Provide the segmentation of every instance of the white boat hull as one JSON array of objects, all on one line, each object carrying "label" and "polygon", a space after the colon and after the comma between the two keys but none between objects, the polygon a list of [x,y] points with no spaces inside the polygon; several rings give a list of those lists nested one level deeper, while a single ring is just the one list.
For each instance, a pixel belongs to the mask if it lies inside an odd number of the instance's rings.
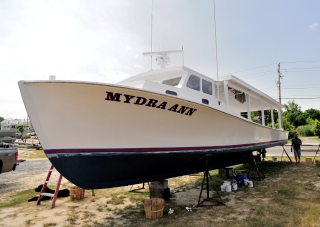
[{"label": "white boat hull", "polygon": [[[85,188],[98,188],[125,185],[163,177],[171,177],[201,170],[200,164],[194,160],[195,165],[183,165],[168,171],[164,170],[169,157],[178,165],[176,158],[183,159],[188,154],[192,155],[187,158],[189,162],[209,153],[219,154],[215,159],[214,163],[219,163],[219,156],[223,155],[226,165],[228,160],[227,154],[241,153],[246,155],[253,150],[286,144],[288,133],[282,130],[274,129],[251,122],[239,116],[231,115],[210,107],[173,96],[136,89],[105,84],[57,81],[51,82],[30,82],[20,81],[19,86],[29,116],[39,139],[46,154],[60,172],[71,181]],[[96,156],[90,164],[85,164],[86,168],[91,168],[95,171],[102,171],[100,178],[93,182],[88,179],[77,180],[72,176],[78,173],[70,171],[72,162],[78,167],[84,163],[86,158]],[[117,162],[119,169],[126,165],[133,166],[125,171],[136,171],[138,175],[132,174],[131,179],[111,179],[107,177],[112,169],[104,168],[102,163],[98,166],[97,161],[104,156],[104,163]],[[163,170],[150,175],[142,174],[151,168],[147,164],[145,170],[141,165],[150,159],[154,161],[159,160],[158,167]],[[127,157],[133,155],[131,159],[140,165],[137,166],[128,159],[123,162],[115,157]],[[143,154],[157,156],[155,160],[149,156],[148,159],[142,158],[143,163],[138,161]],[[218,164],[210,166],[215,169]],[[100,169],[93,168],[95,164]],[[236,163],[235,159],[230,164]],[[137,168],[143,168],[139,172]]]}]

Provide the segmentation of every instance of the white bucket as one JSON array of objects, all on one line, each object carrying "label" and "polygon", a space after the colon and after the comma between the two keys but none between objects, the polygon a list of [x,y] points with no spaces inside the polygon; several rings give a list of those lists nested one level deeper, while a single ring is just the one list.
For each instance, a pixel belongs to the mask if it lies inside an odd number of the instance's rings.
[{"label": "white bucket", "polygon": [[222,184],[224,185],[221,185],[221,191],[224,192],[226,191],[226,185]]},{"label": "white bucket", "polygon": [[249,188],[253,188],[253,181],[248,181],[248,186]]},{"label": "white bucket", "polygon": [[231,182],[229,181],[224,181],[224,183],[222,184],[227,185],[231,185]]},{"label": "white bucket", "polygon": [[238,187],[237,183],[233,183],[232,186],[232,190],[236,191],[238,188]]},{"label": "white bucket", "polygon": [[277,162],[277,157],[276,156],[272,156],[272,158],[273,162]]},{"label": "white bucket", "polygon": [[248,183],[249,179],[244,179],[244,185],[247,186],[248,186]]},{"label": "white bucket", "polygon": [[226,192],[231,192],[231,185],[226,185]]}]

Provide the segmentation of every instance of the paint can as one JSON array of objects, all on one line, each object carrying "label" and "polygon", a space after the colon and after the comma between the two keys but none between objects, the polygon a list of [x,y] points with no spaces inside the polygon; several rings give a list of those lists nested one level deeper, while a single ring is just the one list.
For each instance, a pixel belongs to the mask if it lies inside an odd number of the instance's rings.
[{"label": "paint can", "polygon": [[248,186],[249,179],[244,179],[243,182],[244,182],[244,186]]},{"label": "paint can", "polygon": [[272,158],[273,162],[277,162],[277,156],[272,156]]},{"label": "paint can", "polygon": [[226,192],[231,192],[231,184],[227,185],[226,186],[225,189],[226,187]]},{"label": "paint can", "polygon": [[236,182],[232,184],[232,190],[235,191],[239,188],[238,187],[237,182]]},{"label": "paint can", "polygon": [[224,185],[221,185],[221,191],[224,192],[226,191],[226,185],[222,184]]},{"label": "paint can", "polygon": [[222,184],[227,185],[231,185],[231,182],[229,181],[224,181],[224,183]]},{"label": "paint can", "polygon": [[249,188],[253,188],[253,181],[248,181],[248,186]]}]

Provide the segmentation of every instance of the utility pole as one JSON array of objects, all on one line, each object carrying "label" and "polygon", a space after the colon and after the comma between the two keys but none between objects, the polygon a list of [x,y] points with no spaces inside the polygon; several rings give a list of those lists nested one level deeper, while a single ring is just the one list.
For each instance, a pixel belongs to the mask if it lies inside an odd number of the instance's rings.
[{"label": "utility pole", "polygon": [[[276,82],[278,87],[279,93],[279,102],[281,105],[281,80],[283,77],[282,75],[281,77],[280,66],[280,62],[278,65],[278,81]],[[279,113],[279,129],[282,129],[283,128],[282,123],[282,109],[280,109],[278,115]]]},{"label": "utility pole", "polygon": [[279,94],[279,102],[281,105],[281,80],[283,77],[282,75],[281,77],[280,66],[280,62],[278,65],[278,79],[277,83]]}]

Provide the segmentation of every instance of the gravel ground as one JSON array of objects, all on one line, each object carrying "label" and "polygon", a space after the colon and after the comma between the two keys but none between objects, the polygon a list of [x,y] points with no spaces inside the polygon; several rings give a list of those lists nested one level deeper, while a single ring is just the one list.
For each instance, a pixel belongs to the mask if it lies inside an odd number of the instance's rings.
[{"label": "gravel ground", "polygon": [[48,159],[43,159],[39,160],[28,160],[24,162],[20,163],[16,171],[0,174],[0,199],[6,194],[11,192],[18,191],[35,188],[39,185],[44,183],[46,177],[51,164]]}]

